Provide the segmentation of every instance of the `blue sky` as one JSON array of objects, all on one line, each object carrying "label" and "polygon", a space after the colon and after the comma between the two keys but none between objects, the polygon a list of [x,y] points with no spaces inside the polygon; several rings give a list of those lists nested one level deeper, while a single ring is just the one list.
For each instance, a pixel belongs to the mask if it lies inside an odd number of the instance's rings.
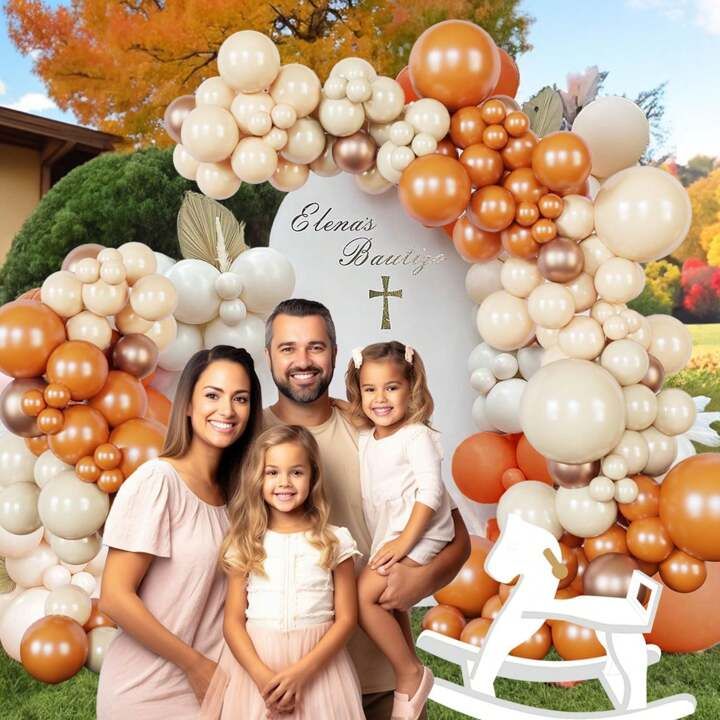
[{"label": "blue sky", "polygon": [[[577,0],[573,3],[556,0],[524,0],[523,8],[537,19],[529,34],[534,49],[519,58],[521,84],[518,99],[526,99],[544,85],[554,83],[564,88],[567,74],[580,72],[593,65],[610,72],[602,93],[634,96],[667,80],[666,101],[666,124],[670,134],[665,148],[683,161],[698,153],[720,156],[720,81],[720,0]],[[74,116],[57,110],[39,79],[32,74],[32,58],[19,55],[10,41],[4,22],[0,32],[0,104],[74,123]],[[49,0],[53,6],[60,0]]]}]

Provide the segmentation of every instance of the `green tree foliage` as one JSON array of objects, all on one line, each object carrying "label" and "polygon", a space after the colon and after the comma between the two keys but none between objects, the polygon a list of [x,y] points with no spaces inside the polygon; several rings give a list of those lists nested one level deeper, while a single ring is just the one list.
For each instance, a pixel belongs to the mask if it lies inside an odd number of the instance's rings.
[{"label": "green tree foliage", "polygon": [[675,264],[664,259],[657,261],[650,262],[645,266],[646,284],[641,295],[627,305],[645,316],[655,314],[671,314],[674,308],[679,304],[681,295],[681,269]]},{"label": "green tree foliage", "polygon": [[[180,258],[176,229],[176,217],[185,192],[197,189],[196,185],[178,175],[172,163],[172,153],[168,150],[149,149],[129,154],[108,154],[100,156],[72,171],[52,188],[18,232],[0,274],[0,303],[5,303],[30,288],[39,286],[48,275],[59,269],[65,255],[74,247],[84,243],[95,242],[111,247],[117,247],[129,241],[139,241],[172,257]],[[283,195],[267,184],[259,185],[243,184],[237,194],[222,203],[246,223],[245,240],[248,245],[267,245],[272,222]]]},{"label": "green tree foliage", "polygon": [[689,258],[694,257],[704,260],[707,256],[708,247],[713,237],[720,232],[720,225],[715,231],[709,230],[710,226],[717,224],[720,219],[720,167],[693,183],[688,189],[692,207],[692,221],[690,229],[684,243],[673,253],[674,257],[683,262]]}]

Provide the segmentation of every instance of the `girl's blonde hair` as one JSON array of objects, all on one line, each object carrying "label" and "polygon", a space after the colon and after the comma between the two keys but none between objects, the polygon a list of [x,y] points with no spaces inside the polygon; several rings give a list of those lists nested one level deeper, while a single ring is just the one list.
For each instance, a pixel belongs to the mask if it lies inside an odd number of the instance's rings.
[{"label": "girl's blonde hair", "polygon": [[294,425],[279,425],[267,429],[254,440],[247,454],[240,473],[240,488],[229,504],[230,529],[221,547],[220,564],[226,572],[247,574],[254,572],[265,575],[263,564],[266,557],[263,540],[268,527],[268,509],[263,497],[265,461],[267,449],[286,443],[295,443],[305,450],[311,470],[310,489],[304,504],[304,511],[311,525],[308,535],[309,543],[321,551],[320,564],[330,571],[334,565],[338,542],[333,532],[328,528],[329,506],[324,492],[319,449],[316,441],[310,432],[302,427]]},{"label": "girl's blonde hair", "polygon": [[[405,420],[406,424],[420,423],[430,427],[430,420],[434,410],[434,402],[428,387],[426,372],[422,359],[417,351],[412,351],[412,361],[406,360],[407,346],[397,341],[370,344],[362,350],[362,362],[373,361],[385,361],[397,363],[410,386],[410,398],[407,415]],[[353,357],[349,363],[345,376],[347,398],[351,405],[351,419],[357,424],[368,425],[369,420],[362,410],[362,396],[360,382],[360,372],[362,365],[358,368]]]}]

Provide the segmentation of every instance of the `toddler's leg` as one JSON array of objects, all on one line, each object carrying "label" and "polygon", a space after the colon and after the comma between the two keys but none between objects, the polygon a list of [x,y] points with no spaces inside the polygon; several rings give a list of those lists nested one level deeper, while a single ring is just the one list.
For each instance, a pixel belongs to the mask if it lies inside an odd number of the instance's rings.
[{"label": "toddler's leg", "polygon": [[392,664],[396,679],[396,691],[413,697],[423,676],[423,667],[415,654],[412,643],[408,644],[404,630],[393,612],[385,610],[377,603],[387,584],[386,578],[366,567],[361,574],[358,581],[359,617],[361,626]]}]

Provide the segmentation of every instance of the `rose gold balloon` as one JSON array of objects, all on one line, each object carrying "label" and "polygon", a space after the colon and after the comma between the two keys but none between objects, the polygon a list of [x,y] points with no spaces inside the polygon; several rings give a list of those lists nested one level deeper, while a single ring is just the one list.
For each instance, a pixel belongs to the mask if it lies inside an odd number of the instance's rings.
[{"label": "rose gold balloon", "polygon": [[687,593],[693,592],[702,586],[707,577],[707,569],[704,561],[698,559],[680,550],[674,550],[659,566],[660,575],[664,583],[672,590],[676,592]]},{"label": "rose gold balloon", "polygon": [[108,494],[111,494],[117,492],[124,481],[124,477],[122,473],[119,469],[115,469],[111,470],[106,470],[102,471],[97,481],[97,488]]},{"label": "rose gold balloon", "polygon": [[85,482],[93,483],[97,481],[101,474],[101,470],[95,462],[93,456],[88,455],[81,458],[75,465],[75,471],[78,477]]},{"label": "rose gold balloon", "polygon": [[175,143],[181,143],[181,129],[183,121],[187,116],[196,106],[194,95],[184,95],[176,98],[168,105],[165,111],[163,122],[165,130]]},{"label": "rose gold balloon", "polygon": [[114,367],[138,378],[143,379],[150,375],[156,369],[159,352],[157,346],[152,339],[142,334],[133,333],[122,337],[116,342],[112,352],[112,361]]},{"label": "rose gold balloon", "polygon": [[542,218],[533,224],[531,228],[531,233],[534,239],[540,244],[548,243],[556,238],[557,234],[557,228],[555,223],[551,219]]},{"label": "rose gold balloon", "polygon": [[147,397],[145,389],[142,384],[136,377],[122,371],[113,370],[108,373],[106,382],[97,394],[89,401],[89,405],[99,411],[105,418],[111,427],[115,427],[130,419],[144,417],[147,410]]},{"label": "rose gold balloon", "polygon": [[486,618],[479,617],[468,622],[462,632],[460,639],[461,641],[481,648],[485,643],[486,637],[491,627],[492,621]]},{"label": "rose gold balloon", "polygon": [[501,247],[499,234],[486,232],[478,228],[470,222],[469,218],[465,215],[456,221],[453,228],[452,239],[456,250],[465,261],[473,263],[480,262],[485,262],[494,258],[499,254]]},{"label": "rose gold balloon", "polygon": [[492,149],[497,150],[504,148],[508,141],[508,136],[507,132],[502,125],[496,124],[494,125],[489,125],[483,133],[483,143]]},{"label": "rose gold balloon", "polygon": [[635,501],[623,504],[618,502],[618,510],[627,520],[632,521],[658,516],[659,512],[660,492],[660,486],[650,477],[643,475],[637,475],[632,478],[638,487],[638,495]]},{"label": "rose gold balloon", "polygon": [[655,517],[632,521],[627,530],[627,546],[632,555],[642,561],[656,563],[664,561],[674,549],[671,537],[659,517]]},{"label": "rose gold balloon", "polygon": [[336,164],[341,170],[353,174],[359,174],[364,172],[374,165],[377,152],[377,144],[365,131],[359,131],[349,136],[337,138],[332,149],[333,158]]},{"label": "rose gold balloon", "polygon": [[53,408],[47,408],[40,412],[37,418],[37,426],[40,431],[48,435],[52,435],[62,431],[64,424],[64,415],[61,410]]},{"label": "rose gold balloon", "polygon": [[[583,577],[584,593],[588,595],[611,597],[626,597],[633,571],[639,568],[635,559],[626,554],[616,553],[608,553],[600,556],[590,562],[585,571]],[[641,595],[647,598],[647,592],[645,588]]]},{"label": "rose gold balloon", "polygon": [[44,389],[44,399],[48,406],[59,409],[63,409],[71,402],[71,393],[69,388],[63,384],[51,383]]},{"label": "rose gold balloon", "polygon": [[513,222],[516,208],[516,203],[509,191],[497,185],[490,185],[476,190],[472,195],[468,212],[471,221],[482,230],[490,232],[499,232],[505,229]]},{"label": "rose gold balloon", "polygon": [[542,196],[538,202],[539,209],[542,216],[549,219],[555,219],[561,215],[564,207],[564,202],[561,197],[553,193],[549,193]]},{"label": "rose gold balloon", "polygon": [[519,257],[525,259],[531,259],[537,256],[540,247],[537,242],[533,239],[530,229],[522,226],[518,223],[514,223],[501,232],[501,242],[503,247],[508,253],[514,257]]},{"label": "rose gold balloon", "polygon": [[98,445],[107,442],[109,431],[107,423],[101,413],[85,405],[72,405],[64,411],[64,425],[62,431],[49,437],[49,447],[63,462],[74,465],[83,457],[92,454]]},{"label": "rose gold balloon", "polygon": [[77,265],[80,261],[88,258],[92,259],[96,259],[98,255],[106,247],[96,243],[87,243],[74,247],[65,257],[61,266],[61,270],[74,272]]},{"label": "rose gold balloon", "polygon": [[422,628],[425,630],[431,630],[446,636],[459,640],[466,623],[465,619],[461,612],[456,608],[446,605],[437,605],[426,612],[422,621]]},{"label": "rose gold balloon", "polygon": [[[35,418],[45,406],[42,391],[46,384],[41,378],[26,378],[22,379],[15,379],[8,383],[0,394],[0,420],[11,433],[24,437],[34,437],[42,434],[42,431],[38,429]],[[31,392],[34,399],[32,414],[28,414],[26,408],[25,395]],[[35,392],[40,394],[39,400]]]},{"label": "rose gold balloon", "polygon": [[83,627],[86,633],[97,627],[117,627],[114,621],[108,616],[99,611],[99,599],[93,597],[91,600],[92,607],[90,616]]},{"label": "rose gold balloon", "polygon": [[601,464],[599,460],[578,464],[571,464],[548,460],[547,463],[549,472],[554,481],[558,486],[570,489],[580,488],[588,486],[590,481],[600,473],[601,468]]},{"label": "rose gold balloon", "polygon": [[591,164],[591,159],[589,150],[583,139],[577,134],[567,131],[557,131],[542,138],[532,152],[532,168],[539,181],[553,191],[558,192],[564,192],[578,189],[585,181],[590,174]]},{"label": "rose gold balloon", "polygon": [[520,111],[512,111],[506,116],[503,124],[506,130],[511,137],[520,137],[528,132],[530,125],[528,116],[524,113]]},{"label": "rose gold balloon", "polygon": [[663,366],[657,358],[650,354],[648,354],[649,362],[649,366],[645,375],[639,382],[651,389],[654,393],[658,393],[662,388],[664,383],[665,373]]},{"label": "rose gold balloon", "polygon": [[63,615],[49,615],[38,620],[29,627],[23,636],[20,649],[21,661],[25,670],[36,679],[46,683],[55,684],[62,682],[72,677],[83,667],[88,655],[88,641],[85,631],[75,620]]},{"label": "rose gold balloon", "polygon": [[46,435],[42,434],[37,436],[24,438],[26,446],[34,455],[38,456],[48,449],[48,439]]},{"label": "rose gold balloon", "polygon": [[70,391],[73,400],[84,400],[92,397],[101,389],[107,379],[108,371],[108,362],[102,351],[94,345],[84,341],[68,341],[56,348],[51,355],[47,363],[47,376],[50,382],[65,385]]},{"label": "rose gold balloon", "polygon": [[530,168],[519,168],[509,173],[503,180],[503,187],[511,193],[517,202],[525,202],[537,204],[541,197],[546,193],[546,189],[540,184]]},{"label": "rose gold balloon", "polygon": [[601,534],[591,538],[587,538],[583,546],[583,550],[588,560],[591,562],[596,558],[606,554],[613,553],[628,554],[628,549],[626,539],[626,533],[624,529],[617,525],[613,525],[608,530]]},{"label": "rose gold balloon", "polygon": [[506,167],[511,170],[515,170],[521,168],[530,168],[532,160],[532,153],[538,141],[537,137],[531,130],[519,136],[509,138],[507,143],[501,153]]},{"label": "rose gold balloon", "polygon": [[[537,264],[538,270],[544,278],[552,282],[561,283],[571,282],[581,274],[584,266],[584,254],[576,242],[562,237],[558,237],[543,245],[539,252]],[[541,222],[553,222],[548,219]]]},{"label": "rose gold balloon", "polygon": [[463,149],[481,142],[483,132],[486,128],[486,124],[483,120],[480,108],[473,106],[458,109],[452,116],[450,127],[450,137],[455,146]]},{"label": "rose gold balloon", "polygon": [[502,156],[498,153],[480,142],[466,147],[459,159],[465,168],[474,186],[478,188],[499,183],[504,171]]},{"label": "rose gold balloon", "polygon": [[127,421],[115,428],[110,436],[110,442],[121,450],[123,459],[119,469],[120,469],[124,477],[128,477],[133,471],[143,463],[159,456],[164,442],[165,428],[160,424],[152,420],[135,418]]},{"label": "rose gold balloon", "polygon": [[515,219],[517,223],[525,227],[531,227],[538,219],[540,214],[537,205],[525,202],[520,202],[517,206]]},{"label": "rose gold balloon", "polygon": [[546,623],[526,641],[512,650],[509,655],[534,660],[543,660],[552,646],[550,626]]}]

